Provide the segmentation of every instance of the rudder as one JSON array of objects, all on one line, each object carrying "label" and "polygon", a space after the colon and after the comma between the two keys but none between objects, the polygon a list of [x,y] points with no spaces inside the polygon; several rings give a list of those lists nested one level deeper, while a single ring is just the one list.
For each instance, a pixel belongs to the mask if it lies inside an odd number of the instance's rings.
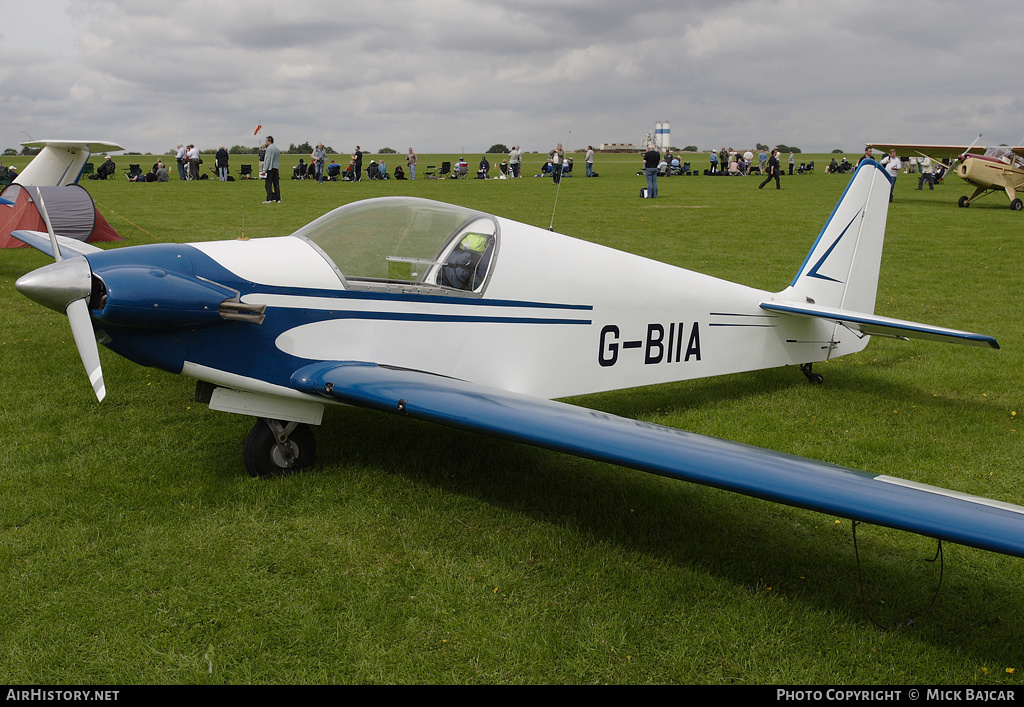
[{"label": "rudder", "polygon": [[861,163],[789,287],[783,294],[787,299],[802,300],[818,305],[868,313],[874,312],[891,185],[890,177],[880,165],[871,159]]}]

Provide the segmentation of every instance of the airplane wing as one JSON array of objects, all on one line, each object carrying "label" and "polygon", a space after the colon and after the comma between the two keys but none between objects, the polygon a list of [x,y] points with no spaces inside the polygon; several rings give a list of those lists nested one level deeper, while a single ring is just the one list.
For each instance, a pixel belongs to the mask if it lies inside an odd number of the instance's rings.
[{"label": "airplane wing", "polygon": [[[51,241],[47,233],[25,230],[12,231],[11,236],[42,252],[54,257]],[[98,252],[102,250],[94,245],[75,239],[57,235],[56,239],[61,252],[65,256],[75,256]]]},{"label": "airplane wing", "polygon": [[898,154],[904,156],[912,155],[927,156],[934,160],[951,159],[956,158],[965,153],[982,155],[986,150],[986,146],[956,145],[933,145],[886,143],[869,143],[865,146],[885,152],[895,149]]},{"label": "airplane wing", "polygon": [[995,337],[952,329],[835,308],[825,307],[803,302],[773,301],[760,302],[760,309],[789,314],[827,319],[864,334],[886,336],[900,338],[914,338],[978,346],[987,346],[998,349],[999,345]]},{"label": "airplane wing", "polygon": [[116,143],[101,141],[76,140],[44,140],[22,143],[25,147],[39,148],[40,152],[32,159],[15,179],[15,183],[25,186],[61,186],[77,183],[85,165],[91,155],[100,152],[119,151],[125,149]]},{"label": "airplane wing", "polygon": [[119,144],[107,141],[85,140],[41,140],[21,143],[25,147],[40,149],[50,146],[61,149],[85,149],[92,153],[116,151],[121,151],[125,149]]},{"label": "airplane wing", "polygon": [[357,362],[314,363],[295,372],[290,380],[297,390],[351,404],[496,436],[674,478],[699,483],[771,501],[907,531],[1024,558],[1024,508],[882,475],[875,475],[822,462],[616,416],[563,403],[525,396],[424,372]]}]

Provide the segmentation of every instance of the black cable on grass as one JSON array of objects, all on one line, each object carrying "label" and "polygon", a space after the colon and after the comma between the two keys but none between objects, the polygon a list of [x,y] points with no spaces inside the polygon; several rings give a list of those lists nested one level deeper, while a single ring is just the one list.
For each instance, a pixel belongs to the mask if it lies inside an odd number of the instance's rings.
[{"label": "black cable on grass", "polygon": [[[857,540],[856,529],[859,521],[853,521],[853,536],[862,604],[866,615],[877,627],[883,630],[892,630],[897,626],[885,626],[875,619],[868,607],[867,603]],[[941,539],[938,539],[935,557],[925,562],[933,563],[938,559],[940,570],[938,582],[931,600],[922,613],[916,618],[910,618],[902,625],[913,626],[916,620],[926,615],[932,610],[941,588],[944,572],[944,557]]]}]

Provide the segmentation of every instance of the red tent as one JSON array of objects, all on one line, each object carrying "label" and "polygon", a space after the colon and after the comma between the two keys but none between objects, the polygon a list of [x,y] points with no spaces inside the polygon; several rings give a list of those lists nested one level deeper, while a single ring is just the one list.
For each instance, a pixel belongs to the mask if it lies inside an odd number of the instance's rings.
[{"label": "red tent", "polygon": [[0,202],[0,248],[26,247],[24,243],[12,237],[10,232],[18,230],[48,231],[37,206],[40,192],[51,223],[56,234],[91,243],[103,241],[123,240],[98,211],[92,198],[86,189],[76,184],[64,186],[24,186],[14,183],[0,193],[0,198],[13,203]]}]

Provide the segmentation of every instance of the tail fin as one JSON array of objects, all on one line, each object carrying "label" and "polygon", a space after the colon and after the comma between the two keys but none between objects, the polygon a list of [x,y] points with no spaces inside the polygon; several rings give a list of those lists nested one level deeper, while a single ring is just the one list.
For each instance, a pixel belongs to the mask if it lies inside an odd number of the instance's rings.
[{"label": "tail fin", "polygon": [[782,295],[787,299],[804,301],[821,306],[873,314],[874,309],[891,186],[890,177],[880,165],[872,160],[866,160],[861,163],[788,289]]},{"label": "tail fin", "polygon": [[45,140],[36,142],[22,143],[27,147],[42,149],[16,178],[15,182],[24,186],[63,186],[77,183],[87,161],[94,152],[123,150],[124,148],[114,143],[97,141],[51,140]]},{"label": "tail fin", "polygon": [[[918,338],[997,348],[999,343],[991,336],[874,315],[880,263],[892,180],[879,164],[866,159],[858,168],[790,287],[760,304],[762,310],[831,321],[835,326],[826,359],[862,350],[867,344],[870,334],[901,338]],[[856,334],[855,338],[839,336],[840,327]]]}]

